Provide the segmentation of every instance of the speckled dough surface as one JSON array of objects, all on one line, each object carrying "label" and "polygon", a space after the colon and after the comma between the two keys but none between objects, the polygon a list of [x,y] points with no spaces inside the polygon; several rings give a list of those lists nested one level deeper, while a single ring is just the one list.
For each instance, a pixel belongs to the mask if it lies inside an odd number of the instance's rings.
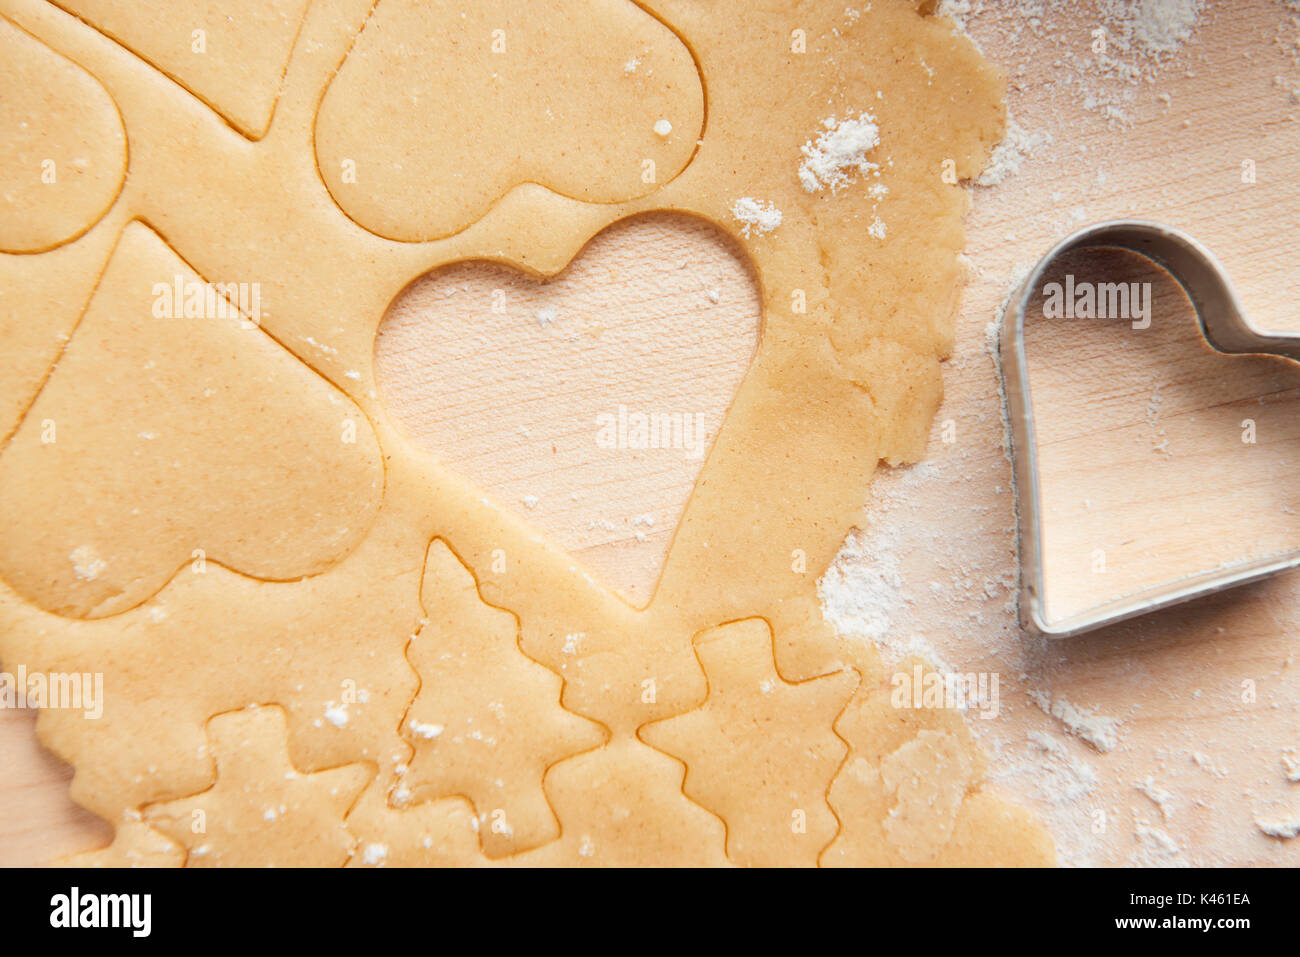
[{"label": "speckled dough surface", "polygon": [[[939,363],[950,348],[967,189],[1003,131],[1002,81],[967,39],[903,0],[878,0],[858,11],[835,2],[314,0],[243,3],[170,2],[0,0],[0,186],[0,661],[8,671],[102,673],[103,716],[50,708],[39,719],[40,740],[77,769],[71,796],[117,828],[112,845],[75,863],[169,865],[870,865],[1051,863],[1053,843],[1030,815],[982,791],[985,763],[958,711],[890,708],[888,676],[871,644],[839,638],[821,619],[815,583],[857,519],[876,463],[917,458],[941,394]],[[411,281],[446,263],[483,259],[539,277],[558,274],[609,224],[663,209],[701,217],[736,237],[752,261],[764,299],[759,350],[707,455],[651,600],[635,609],[513,514],[416,447],[387,411],[371,370],[376,331],[388,305]]]}]

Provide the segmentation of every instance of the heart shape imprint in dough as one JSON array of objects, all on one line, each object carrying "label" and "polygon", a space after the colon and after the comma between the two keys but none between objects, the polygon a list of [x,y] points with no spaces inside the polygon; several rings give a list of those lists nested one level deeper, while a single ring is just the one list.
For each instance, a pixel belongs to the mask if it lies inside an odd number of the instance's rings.
[{"label": "heart shape imprint in dough", "polygon": [[695,218],[655,213],[623,221],[598,234],[562,273],[545,281],[505,267],[478,262],[441,267],[410,284],[390,305],[376,338],[375,373],[388,408],[415,440],[451,469],[474,481],[574,555],[634,606],[647,605],[701,465],[757,348],[761,308],[754,272],[738,246],[716,227]]},{"label": "heart shape imprint in dough", "polygon": [[78,237],[98,221],[117,197],[125,177],[127,158],[126,135],[116,105],[99,81],[75,63],[63,57],[0,16],[0,140],[5,146],[0,152],[0,253],[38,253]]},{"label": "heart shape imprint in dough", "polygon": [[693,156],[704,125],[704,93],[699,71],[687,46],[665,25],[630,0],[553,0],[547,3],[487,0],[468,6],[446,0],[380,0],[321,100],[314,130],[319,171],[335,203],[359,225],[385,238],[417,242],[451,235],[478,221],[501,196],[528,181],[585,202],[614,203],[650,194],[682,172]]},{"label": "heart shape imprint in dough", "polygon": [[1102,283],[1150,283],[1150,327],[1136,329],[1129,318],[1044,318],[1042,290],[1035,291],[1025,327],[1025,344],[1033,406],[1041,498],[1043,589],[1048,620],[1058,623],[1106,602],[1238,563],[1278,555],[1300,548],[1300,371],[1293,362],[1270,356],[1228,356],[1215,351],[1202,337],[1195,312],[1183,291],[1167,273],[1135,254],[1111,249],[1067,253],[1043,278],[1075,290],[1075,299]]},{"label": "heart shape imprint in dough", "polygon": [[[0,449],[0,581],[46,611],[73,617],[103,617],[129,611],[159,591],[181,568],[205,569],[209,560],[251,577],[282,582],[323,572],[361,544],[380,506],[384,476],[378,442],[362,410],[248,318],[258,284],[243,283],[242,307],[234,283],[214,283],[201,276],[149,226],[133,221],[123,231],[77,326],[13,435]],[[251,533],[281,523],[279,534]]]}]

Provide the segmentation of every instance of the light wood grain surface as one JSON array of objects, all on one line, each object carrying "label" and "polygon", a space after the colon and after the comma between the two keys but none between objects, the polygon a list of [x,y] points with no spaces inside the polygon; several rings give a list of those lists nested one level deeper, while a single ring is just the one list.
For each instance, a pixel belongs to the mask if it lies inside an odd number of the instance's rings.
[{"label": "light wood grain surface", "polygon": [[[886,655],[922,646],[956,670],[996,672],[1002,680],[998,717],[971,721],[991,755],[992,788],[1036,810],[1051,828],[1065,864],[1300,864],[1300,841],[1266,837],[1257,822],[1300,813],[1300,785],[1285,780],[1285,748],[1300,748],[1300,678],[1294,663],[1300,625],[1300,575],[1293,574],[1090,635],[1053,643],[1028,640],[1014,624],[1014,517],[994,363],[986,350],[987,328],[1014,279],[1053,241],[1083,223],[1124,215],[1164,220],[1194,233],[1222,258],[1254,320],[1263,327],[1300,329],[1300,265],[1288,237],[1300,234],[1300,110],[1289,90],[1300,85],[1284,6],[1271,0],[1211,4],[1196,38],[1150,82],[1079,84],[1068,66],[1087,60],[1094,13],[1048,13],[1049,27],[1026,25],[1018,2],[978,4],[969,31],[1012,77],[1011,110],[1027,132],[1050,135],[1002,185],[977,189],[968,231],[973,274],[959,311],[957,348],[945,372],[946,394],[926,464],[881,474],[865,507],[862,533],[878,563],[891,563],[899,576],[874,613],[887,624]],[[1054,505],[1066,531],[1058,549],[1065,588],[1098,585],[1070,568],[1104,536],[1117,587],[1237,549],[1293,545],[1300,533],[1291,510],[1300,484],[1294,367],[1243,359],[1229,371],[1197,344],[1184,307],[1168,289],[1160,296],[1159,329],[1141,349],[1115,350],[1099,328],[1035,330],[1035,398],[1047,409]],[[534,398],[472,436],[452,453],[461,466],[635,600],[647,590],[694,473],[683,458],[650,460],[638,476],[601,470],[593,443],[573,444],[561,470],[541,474],[530,451],[538,441],[590,433],[594,408],[571,368],[573,353],[556,347],[539,326],[504,345],[498,367],[525,380],[563,382],[576,390],[565,402]],[[668,381],[644,358],[614,366],[638,403],[715,412],[753,348],[754,292],[731,247],[704,228],[660,223],[613,237],[605,269],[636,270],[630,256],[639,244],[649,282],[608,322],[564,284],[510,287],[525,308],[575,320],[579,344],[627,316],[656,316],[669,338],[691,329],[718,348],[706,364]],[[68,769],[34,743],[30,714],[0,712],[0,864],[32,864],[105,843],[108,829],[67,801]],[[435,413],[438,383],[400,371],[413,346],[396,317],[379,364],[390,363],[388,399],[420,442],[451,442],[463,422]],[[1100,754],[1042,711],[1030,693],[1116,719],[1118,746]],[[496,269],[459,267],[448,302],[408,302],[447,318],[456,297],[504,287]],[[1246,451],[1229,425],[1255,410],[1261,441]],[[1088,97],[1099,90],[1121,103],[1125,120],[1108,119]],[[1077,265],[1111,275],[1137,267],[1092,260]],[[1253,161],[1257,182],[1242,183],[1242,160]],[[583,282],[605,282],[599,260]]]},{"label": "light wood grain surface", "polygon": [[1116,282],[1150,292],[1149,328],[1137,328],[1127,319],[1060,319],[1031,314],[1025,329],[1030,388],[1035,405],[1043,515],[1044,591],[1048,616],[1058,621],[1106,603],[1234,563],[1277,557],[1300,548],[1300,477],[1292,474],[1300,459],[1300,370],[1293,361],[1264,357],[1222,357],[1200,338],[1191,302],[1169,276],[1135,255],[1111,251],[1067,258],[1044,279],[1064,286],[1067,275],[1077,287]]},{"label": "light wood grain surface", "polygon": [[[698,219],[666,214],[643,216],[616,224],[596,236],[563,274],[544,284],[513,270],[468,263],[437,270],[411,284],[391,305],[376,339],[376,376],[390,410],[414,441],[541,529],[639,608],[649,601],[691,489],[740,381],[756,353],[762,312],[755,277],[740,247],[716,227]],[[619,448],[619,425],[630,444],[635,426],[645,424],[644,448]]]}]

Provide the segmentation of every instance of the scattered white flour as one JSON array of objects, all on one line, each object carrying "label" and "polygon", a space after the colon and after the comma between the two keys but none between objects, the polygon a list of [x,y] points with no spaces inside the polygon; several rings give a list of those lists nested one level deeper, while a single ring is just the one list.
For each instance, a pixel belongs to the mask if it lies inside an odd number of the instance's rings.
[{"label": "scattered white flour", "polygon": [[381,843],[370,843],[365,848],[363,856],[363,862],[369,866],[380,866],[387,859],[389,851],[388,847]]},{"label": "scattered white flour", "polygon": [[529,495],[531,496],[526,496],[521,500],[523,505],[530,510],[535,509],[540,502],[540,500],[537,496]]},{"label": "scattered white flour", "polygon": [[1198,751],[1193,751],[1191,755],[1193,761],[1199,768],[1216,777],[1223,778],[1228,777],[1229,772],[1215,764],[1213,760],[1207,755]]},{"label": "scattered white flour", "polygon": [[868,234],[874,238],[881,240],[886,239],[886,227],[883,221],[879,217],[875,217],[867,229]]},{"label": "scattered white flour", "polygon": [[555,324],[558,318],[556,311],[550,308],[542,308],[535,312],[534,318],[539,328],[546,329]]},{"label": "scattered white flour", "polygon": [[1092,765],[1065,740],[1045,731],[1029,731],[1022,745],[995,738],[982,742],[991,748],[988,782],[1003,794],[1016,795],[1016,800],[1023,802],[1025,795],[1033,800],[1035,812],[1052,834],[1057,844],[1058,862],[1064,866],[1095,866],[1094,853],[1099,847],[1093,828],[1099,777]]},{"label": "scattered white flour", "polygon": [[1204,5],[1204,0],[1104,0],[1100,5],[1106,24],[1135,43],[1143,54],[1160,59],[1174,54],[1192,37]]},{"label": "scattered white flour", "polygon": [[1149,774],[1143,781],[1135,783],[1134,787],[1154,803],[1161,813],[1163,819],[1167,824],[1172,816],[1174,804],[1174,795],[1169,791],[1158,786]]},{"label": "scattered white flour", "polygon": [[1287,841],[1300,835],[1300,813],[1294,813],[1284,817],[1266,818],[1256,815],[1255,820],[1256,825],[1261,832],[1271,837]]},{"label": "scattered white flour", "polygon": [[1113,750],[1118,743],[1118,730],[1120,722],[1116,719],[1097,715],[1078,707],[1059,697],[1054,701],[1050,695],[1042,691],[1035,690],[1029,692],[1030,699],[1046,714],[1058,720],[1067,731],[1094,747],[1098,751],[1104,753]]},{"label": "scattered white flour", "polygon": [[629,75],[635,73],[639,67],[641,62],[639,57],[632,57],[624,64],[624,73]]},{"label": "scattered white flour", "polygon": [[73,550],[68,557],[73,563],[74,571],[79,579],[83,581],[93,581],[108,566],[105,561],[100,558],[91,545],[82,545]]},{"label": "scattered white flour", "polygon": [[338,350],[335,348],[322,343],[318,341],[312,336],[306,336],[303,340],[318,350],[327,355],[337,355]]},{"label": "scattered white flour", "polygon": [[878,530],[853,529],[847,537],[836,559],[817,583],[825,617],[839,633],[881,642],[888,638],[896,614],[904,600],[901,593],[903,586],[897,554],[898,541],[891,527]]},{"label": "scattered white flour", "polygon": [[[851,530],[836,557],[817,584],[823,616],[840,634],[876,642],[888,661],[896,663],[914,655],[923,658],[942,671],[954,671],[923,636],[925,624],[912,621],[918,597],[926,606],[939,600],[932,582],[920,588],[905,589],[900,560],[915,544],[908,539],[909,528],[901,515],[891,513],[895,506],[905,511],[917,485],[936,478],[940,471],[933,462],[925,462],[892,470],[886,476],[878,476],[873,485],[873,505],[868,526]],[[990,588],[988,581],[978,587]]]},{"label": "scattered white flour", "polygon": [[783,223],[783,214],[774,204],[750,197],[743,197],[734,201],[731,207],[732,216],[742,225],[742,232],[748,238],[754,229],[760,234],[770,233]]},{"label": "scattered white flour", "polygon": [[1050,135],[1045,133],[1029,133],[1012,119],[1008,118],[1005,136],[992,152],[989,164],[975,180],[976,186],[991,187],[999,184],[1019,171],[1023,162],[1036,149],[1050,141]]},{"label": "scattered white flour", "polygon": [[1164,403],[1163,397],[1161,397],[1160,392],[1163,387],[1163,383],[1157,383],[1154,387],[1147,404],[1145,416],[1147,424],[1154,427],[1158,425],[1159,421],[1159,417]]},{"label": "scattered white flour", "polygon": [[325,719],[336,728],[342,728],[347,725],[349,717],[345,704],[336,704],[333,702],[329,702],[326,707],[324,714]]},{"label": "scattered white flour", "polygon": [[[1166,62],[1175,56],[1194,35],[1205,0],[1098,0],[1102,34],[1093,33],[1093,63],[1102,76],[1125,84],[1154,83]],[[1117,96],[1115,92],[1098,89],[1091,92],[1092,104],[1085,104],[1127,124],[1132,121],[1123,112],[1123,103],[1132,99],[1132,91]]]},{"label": "scattered white flour", "polygon": [[1046,732],[1032,731],[1027,734],[1028,742],[1045,755],[1040,769],[1043,775],[1040,797],[1051,803],[1059,805],[1076,801],[1094,790],[1098,782],[1098,777],[1094,768],[1085,761],[1074,756],[1063,741]]},{"label": "scattered white flour", "polygon": [[935,10],[935,16],[946,17],[954,21],[959,29],[964,31],[967,25],[968,19],[973,12],[972,0],[940,0]]},{"label": "scattered white flour", "polygon": [[665,138],[671,134],[673,128],[671,123],[666,119],[660,119],[653,125],[653,131],[657,136]]},{"label": "scattered white flour", "polygon": [[[1279,26],[1273,42],[1274,48],[1288,58],[1293,66],[1300,66],[1300,4],[1290,0],[1282,0],[1293,15],[1287,17]],[[1294,100],[1299,98],[1296,94],[1296,88],[1293,80],[1288,80],[1280,76],[1274,76],[1274,84],[1280,88],[1288,88]]]},{"label": "scattered white flour", "polygon": [[[1104,47],[1082,62],[1079,87],[1084,96],[1083,105],[1118,125],[1131,126],[1134,120],[1129,111],[1135,99],[1136,88],[1141,84],[1154,84],[1167,61],[1173,58],[1193,36],[1204,4],[1202,0],[1099,0],[1098,9],[1104,34]],[[1095,74],[1100,74],[1101,84],[1094,81]]]},{"label": "scattered white flour", "polygon": [[984,326],[984,346],[986,355],[992,363],[998,396],[998,412],[1000,420],[1003,458],[1010,467],[1008,478],[1012,493],[1010,497],[1014,521],[1018,527],[1020,519],[1018,502],[1019,498],[1015,476],[1009,401],[1006,391],[1006,381],[1002,373],[1001,342],[1008,306],[1036,265],[1034,261],[1021,261],[1014,265],[1003,289],[1003,293],[990,321]]},{"label": "scattered white flour", "polygon": [[1132,865],[1144,867],[1167,867],[1188,866],[1186,861],[1181,859],[1181,849],[1178,843],[1164,830],[1141,818],[1136,818],[1134,832],[1139,847],[1129,860]]},{"label": "scattered white flour", "polygon": [[[1289,748],[1284,750],[1282,757],[1282,762],[1286,775],[1288,781],[1294,783],[1300,783],[1300,749],[1294,748]],[[1300,0],[1295,1],[1300,4]]]},{"label": "scattered white flour", "polygon": [[879,166],[867,159],[867,154],[880,144],[880,132],[873,116],[867,113],[860,113],[857,117],[840,120],[830,117],[823,121],[823,130],[801,147],[803,157],[798,170],[799,178],[806,192],[817,193],[828,186],[834,192],[850,183],[854,173],[865,175],[879,171]]},{"label": "scattered white flour", "polygon": [[1053,88],[1065,91],[1085,109],[1103,117],[1113,126],[1128,127],[1134,124],[1133,110],[1146,87],[1151,97],[1170,105],[1169,93],[1151,89],[1165,69],[1195,37],[1206,0],[1096,0],[1095,4],[1049,3],[1044,0],[1006,0],[997,4],[983,0],[941,0],[934,12],[952,19],[957,31],[992,48],[994,57],[1010,65],[1013,76],[1025,72],[1030,62],[1050,62],[1054,75]]},{"label": "scattered white flour", "polygon": [[418,736],[427,740],[433,739],[442,734],[445,729],[443,725],[432,723],[421,722],[413,718],[408,721],[408,726],[412,732]]}]

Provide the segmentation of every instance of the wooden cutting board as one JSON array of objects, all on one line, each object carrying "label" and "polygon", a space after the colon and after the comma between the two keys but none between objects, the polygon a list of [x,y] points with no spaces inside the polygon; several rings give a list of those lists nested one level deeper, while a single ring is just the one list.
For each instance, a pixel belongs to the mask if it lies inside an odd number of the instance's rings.
[{"label": "wooden cutting board", "polygon": [[[1254,320],[1266,327],[1300,329],[1300,264],[1286,238],[1300,234],[1300,133],[1298,26],[1276,0],[1210,3],[1195,39],[1148,80],[1132,83],[1099,76],[1091,48],[1098,19],[1088,8],[1026,19],[1037,3],[977,3],[968,30],[1011,77],[1010,109],[1031,137],[1047,136],[1002,184],[975,189],[968,244],[973,273],[958,314],[958,345],[945,373],[947,393],[924,465],[880,474],[864,513],[863,536],[877,562],[893,563],[900,576],[872,609],[886,629],[886,656],[922,646],[955,670],[998,673],[1002,700],[997,718],[970,721],[991,755],[991,786],[1043,815],[1067,864],[1300,864],[1300,841],[1267,837],[1256,822],[1300,813],[1300,785],[1286,781],[1283,749],[1300,746],[1300,678],[1294,663],[1300,625],[1300,576],[1293,574],[1098,633],[1055,643],[1032,642],[1014,626],[1014,518],[995,367],[986,349],[987,327],[1015,278],[1060,236],[1083,223],[1121,216],[1160,219],[1190,231],[1220,255]],[[1056,473],[1077,532],[1063,554],[1090,552],[1090,526],[1165,528],[1150,515],[1185,516],[1177,549],[1194,559],[1266,535],[1286,542],[1294,529],[1288,508],[1300,487],[1300,439],[1291,428],[1300,382],[1289,368],[1223,373],[1206,363],[1189,325],[1187,338],[1170,334],[1135,375],[1103,366],[1116,359],[1103,340],[1083,342],[1054,327],[1041,335],[1037,400],[1056,412],[1045,440],[1066,451]],[[645,601],[695,472],[688,466],[626,478],[611,489],[580,450],[547,474],[528,474],[528,444],[588,413],[583,382],[568,377],[568,398],[529,411],[529,425],[495,429],[481,456],[464,453],[460,466],[557,539],[635,602]],[[631,227],[606,242],[611,269],[642,258],[669,278],[638,291],[629,307],[711,324],[732,344],[716,356],[721,369],[743,368],[758,324],[752,280],[731,244],[706,227],[661,221],[649,232]],[[36,864],[107,842],[109,830],[66,798],[71,770],[35,743],[31,714],[0,710],[0,865]],[[432,390],[421,400],[406,383],[388,396],[417,439],[436,445],[448,424],[429,412],[454,399]],[[1117,747],[1100,754],[1035,701],[1070,703],[1116,721]],[[1262,435],[1249,464],[1206,422],[1248,417],[1231,403],[1261,403]],[[537,376],[567,377],[563,354],[523,334],[501,349]],[[713,408],[727,399],[704,389],[715,377],[695,374],[657,385],[674,391],[676,407]],[[1111,557],[1147,574],[1154,560],[1137,535]],[[1162,294],[1155,314],[1162,329],[1187,320],[1185,304]],[[628,380],[669,374],[644,362],[625,366]],[[1095,443],[1110,419],[1126,430],[1121,441]],[[460,288],[491,280],[485,269],[456,276]],[[533,312],[549,311],[545,289],[530,293]],[[847,570],[871,588],[870,569]],[[600,284],[602,271],[593,267],[581,282]],[[688,269],[673,281],[663,263]],[[1091,526],[1082,499],[1099,510]],[[1242,182],[1248,160],[1255,182]]]}]

